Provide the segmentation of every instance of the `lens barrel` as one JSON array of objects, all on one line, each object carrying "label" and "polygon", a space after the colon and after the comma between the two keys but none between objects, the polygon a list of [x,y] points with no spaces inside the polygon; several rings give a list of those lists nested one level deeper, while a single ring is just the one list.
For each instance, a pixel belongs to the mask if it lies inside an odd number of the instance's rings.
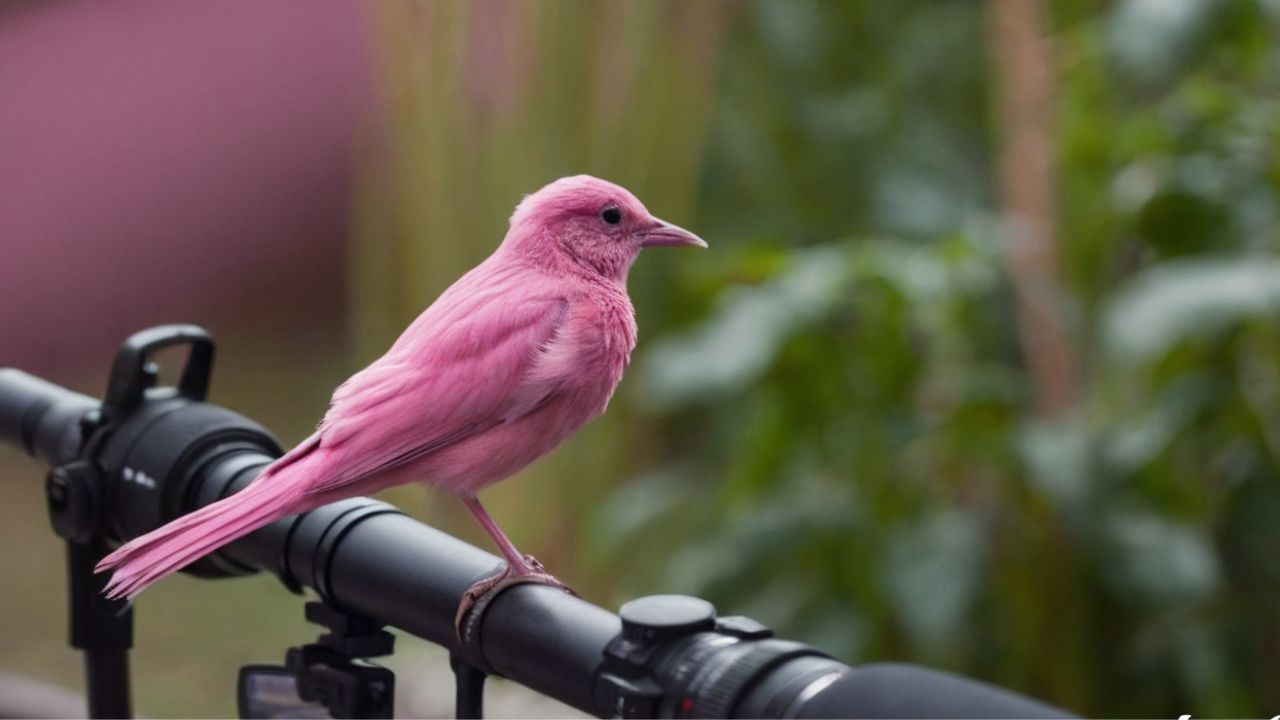
[{"label": "lens barrel", "polygon": [[878,663],[855,667],[850,672],[833,679],[807,696],[801,695],[789,717],[806,718],[986,718],[997,719],[1030,718],[1057,719],[1077,717],[1060,709],[985,683],[952,674],[899,663]]},{"label": "lens barrel", "polygon": [[[114,536],[121,540],[138,536],[198,507],[196,501],[202,483],[211,475],[226,474],[225,466],[240,467],[235,458],[249,458],[258,469],[282,453],[279,444],[263,427],[245,417],[216,405],[192,400],[167,388],[147,391],[147,399],[132,414],[118,423],[97,454],[97,464],[109,489],[108,526]],[[198,574],[214,572],[207,562],[192,568]]]}]

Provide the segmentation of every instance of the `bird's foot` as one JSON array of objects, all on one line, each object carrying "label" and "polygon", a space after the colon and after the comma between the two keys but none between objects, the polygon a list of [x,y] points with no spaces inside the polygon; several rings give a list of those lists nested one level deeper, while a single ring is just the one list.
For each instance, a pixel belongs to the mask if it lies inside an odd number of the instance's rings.
[{"label": "bird's foot", "polygon": [[547,572],[539,561],[531,555],[524,555],[522,564],[514,568],[506,566],[493,575],[477,582],[465,591],[461,599],[455,619],[455,628],[460,644],[465,646],[475,629],[475,625],[487,605],[503,591],[514,585],[532,583],[552,586],[572,595],[577,595],[574,590]]},{"label": "bird's foot", "polygon": [[522,557],[526,566],[524,569],[525,572],[529,572],[546,574],[544,566],[531,554],[527,554]]}]

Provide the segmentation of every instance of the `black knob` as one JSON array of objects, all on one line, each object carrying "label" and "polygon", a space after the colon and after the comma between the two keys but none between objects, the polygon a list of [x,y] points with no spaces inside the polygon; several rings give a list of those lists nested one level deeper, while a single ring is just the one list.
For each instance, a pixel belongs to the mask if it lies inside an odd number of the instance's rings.
[{"label": "black knob", "polygon": [[622,635],[626,640],[641,644],[650,644],[685,635],[715,629],[715,607],[703,599],[678,595],[658,595],[640,598],[624,604],[619,612],[622,622]]},{"label": "black knob", "polygon": [[58,535],[73,542],[88,542],[97,531],[98,499],[98,477],[90,463],[83,461],[76,461],[53,469],[46,480],[46,498],[53,528]]}]

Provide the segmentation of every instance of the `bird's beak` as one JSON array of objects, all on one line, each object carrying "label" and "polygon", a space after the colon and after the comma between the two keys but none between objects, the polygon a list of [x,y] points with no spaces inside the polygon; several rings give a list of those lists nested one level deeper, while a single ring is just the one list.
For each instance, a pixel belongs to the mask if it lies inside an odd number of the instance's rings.
[{"label": "bird's beak", "polygon": [[691,232],[680,227],[653,217],[651,227],[642,234],[642,247],[674,246],[695,246],[707,249],[708,245],[703,239]]}]

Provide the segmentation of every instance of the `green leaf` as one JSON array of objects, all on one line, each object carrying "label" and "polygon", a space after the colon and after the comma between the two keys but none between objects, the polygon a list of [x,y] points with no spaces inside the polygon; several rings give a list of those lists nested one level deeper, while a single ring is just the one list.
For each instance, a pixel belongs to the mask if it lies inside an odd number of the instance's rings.
[{"label": "green leaf", "polygon": [[1152,267],[1130,282],[1115,298],[1107,311],[1104,340],[1112,359],[1127,365],[1150,361],[1184,340],[1207,337],[1236,323],[1280,311],[1280,262],[1267,258],[1242,258],[1174,261]]},{"label": "green leaf", "polygon": [[621,548],[657,520],[667,515],[675,508],[687,501],[696,486],[689,474],[676,466],[666,466],[620,485],[604,505],[593,514],[590,526],[592,551],[600,557],[611,557],[620,554]]},{"label": "green leaf", "polygon": [[1216,591],[1220,575],[1217,559],[1208,539],[1202,529],[1176,523],[1149,513],[1127,512],[1109,517],[1107,524],[1107,544],[1112,561],[1103,566],[1105,575],[1114,589],[1146,605],[1160,608],[1193,606],[1204,602]]},{"label": "green leaf", "polygon": [[1214,0],[1125,0],[1116,7],[1109,26],[1108,44],[1112,57],[1121,73],[1144,85],[1169,82],[1183,67],[1205,35],[1206,26],[1215,9]]},{"label": "green leaf", "polygon": [[642,400],[654,408],[670,408],[737,391],[757,380],[773,361],[784,342],[842,299],[841,289],[848,275],[846,253],[835,246],[797,252],[778,277],[758,287],[726,290],[709,320],[691,330],[654,342],[640,366]]},{"label": "green leaf", "polygon": [[889,539],[881,564],[881,574],[890,600],[897,609],[909,635],[923,649],[941,650],[958,639],[965,625],[978,589],[982,582],[986,548],[979,527],[972,516],[958,511],[944,510],[926,518],[923,522],[897,531]]},{"label": "green leaf", "polygon": [[1038,419],[1028,422],[1022,429],[1018,445],[1031,482],[1057,507],[1069,510],[1077,510],[1083,507],[1089,499],[1093,480],[1090,460],[1092,445],[1089,425],[1081,414],[1075,413],[1052,419]]},{"label": "green leaf", "polygon": [[1166,449],[1183,429],[1187,427],[1206,403],[1212,401],[1212,385],[1201,375],[1190,375],[1169,383],[1145,411],[1121,418],[1111,430],[1103,446],[1103,452],[1108,468],[1123,476],[1132,474],[1146,465]]}]

